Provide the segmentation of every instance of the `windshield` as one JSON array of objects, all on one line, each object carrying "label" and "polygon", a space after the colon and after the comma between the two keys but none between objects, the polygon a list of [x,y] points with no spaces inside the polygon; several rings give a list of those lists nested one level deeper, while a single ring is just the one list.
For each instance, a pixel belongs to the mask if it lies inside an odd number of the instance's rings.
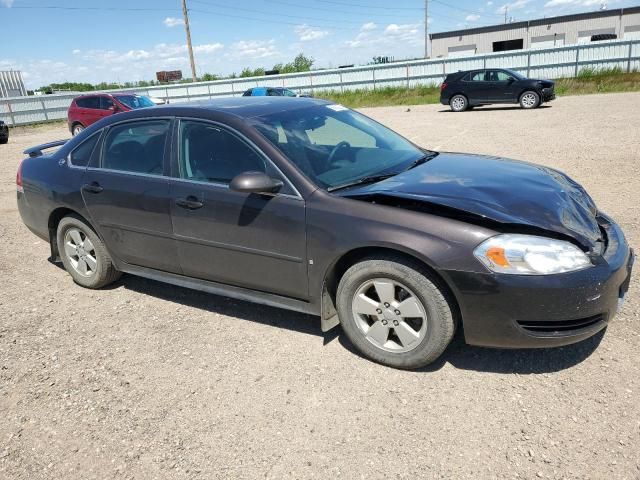
[{"label": "windshield", "polygon": [[399,135],[365,116],[340,105],[328,104],[279,112],[254,118],[254,126],[274,145],[278,148],[310,178],[321,187],[330,190],[334,189],[374,176],[398,173],[406,169],[425,156],[424,152]]},{"label": "windshield", "polygon": [[136,109],[154,106],[155,105],[149,98],[145,96],[133,95],[119,95],[114,97],[121,103],[132,109]]}]

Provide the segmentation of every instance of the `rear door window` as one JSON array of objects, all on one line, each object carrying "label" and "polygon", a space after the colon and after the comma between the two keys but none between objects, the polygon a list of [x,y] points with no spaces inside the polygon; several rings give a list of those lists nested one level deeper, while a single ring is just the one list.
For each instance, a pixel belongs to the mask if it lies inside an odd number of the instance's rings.
[{"label": "rear door window", "polygon": [[159,175],[163,175],[163,161],[165,145],[169,130],[170,120],[166,119],[159,119],[125,123],[112,127],[108,132],[105,138],[102,157],[102,168],[107,169],[127,172]]},{"label": "rear door window", "polygon": [[100,98],[96,96],[90,97],[84,97],[76,100],[76,105],[81,108],[96,109],[100,109]]}]

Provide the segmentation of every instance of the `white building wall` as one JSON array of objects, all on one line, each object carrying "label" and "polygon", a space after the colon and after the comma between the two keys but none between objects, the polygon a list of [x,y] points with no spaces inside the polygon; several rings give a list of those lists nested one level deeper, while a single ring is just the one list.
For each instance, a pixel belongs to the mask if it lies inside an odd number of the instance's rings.
[{"label": "white building wall", "polygon": [[519,39],[523,39],[523,49],[534,48],[544,48],[590,42],[591,35],[606,33],[612,33],[617,35],[618,39],[636,39],[640,37],[640,12],[589,18],[558,22],[554,22],[551,17],[548,24],[541,20],[533,20],[527,24],[521,22],[514,24],[513,28],[498,25],[499,30],[487,32],[465,34],[463,29],[458,35],[442,38],[434,38],[431,45],[432,57],[459,56],[462,51],[469,52],[463,47],[475,45],[475,54],[493,53],[493,42]]}]

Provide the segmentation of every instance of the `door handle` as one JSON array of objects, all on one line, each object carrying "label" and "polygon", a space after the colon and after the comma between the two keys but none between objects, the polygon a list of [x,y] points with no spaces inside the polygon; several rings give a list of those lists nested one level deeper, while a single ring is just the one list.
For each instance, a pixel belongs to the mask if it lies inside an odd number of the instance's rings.
[{"label": "door handle", "polygon": [[82,189],[88,192],[95,193],[100,193],[103,191],[103,187],[101,187],[98,182],[93,182],[89,184],[83,184]]},{"label": "door handle", "polygon": [[191,210],[195,210],[200,208],[204,206],[204,204],[198,200],[195,196],[187,196],[189,197],[178,199],[176,200],[176,204],[181,207]]}]

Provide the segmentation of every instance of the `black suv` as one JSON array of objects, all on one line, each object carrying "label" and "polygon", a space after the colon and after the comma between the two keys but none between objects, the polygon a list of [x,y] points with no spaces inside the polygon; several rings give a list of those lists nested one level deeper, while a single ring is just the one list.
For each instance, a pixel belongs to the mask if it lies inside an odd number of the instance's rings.
[{"label": "black suv", "polygon": [[537,108],[541,104],[555,99],[554,81],[529,79],[514,71],[505,69],[480,69],[482,70],[462,71],[448,75],[441,86],[441,96],[440,100],[443,105],[449,105],[453,111],[458,112],[464,111],[477,106],[500,103],[507,103],[520,104],[522,108],[529,109]]},{"label": "black suv", "polygon": [[4,121],[0,120],[0,144],[4,144],[8,143],[9,137],[9,131],[8,127],[5,123]]}]

